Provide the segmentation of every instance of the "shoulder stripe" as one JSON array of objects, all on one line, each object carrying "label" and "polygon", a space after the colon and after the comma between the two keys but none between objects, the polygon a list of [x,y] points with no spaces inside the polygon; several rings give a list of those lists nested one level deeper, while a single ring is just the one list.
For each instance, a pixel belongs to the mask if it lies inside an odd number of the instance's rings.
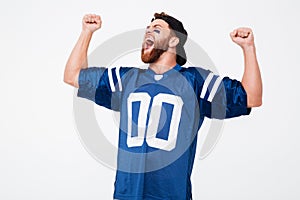
[{"label": "shoulder stripe", "polygon": [[120,71],[120,67],[115,67],[117,68],[108,68],[108,72],[109,82],[110,87],[112,92],[116,92],[117,88],[116,89],[116,84],[118,84],[118,90],[121,91],[122,91],[122,85]]},{"label": "shoulder stripe", "polygon": [[208,98],[208,101],[211,102],[212,101],[214,96],[215,96],[216,93],[218,88],[219,88],[220,83],[222,82],[222,78],[220,77],[218,77],[214,84],[213,88],[211,89],[210,94]]},{"label": "shoulder stripe", "polygon": [[208,88],[209,84],[211,81],[214,75],[212,74],[214,73],[210,73],[207,77],[202,88],[201,95],[200,93],[200,98],[204,99],[202,98],[204,98]]},{"label": "shoulder stripe", "polygon": [[122,84],[120,74],[120,67],[117,67],[116,69],[116,73],[117,79],[119,86],[119,91],[122,91]]},{"label": "shoulder stripe", "polygon": [[110,87],[112,92],[115,92],[116,91],[113,79],[112,70],[112,68],[108,68],[107,71],[108,69],[108,74]]}]

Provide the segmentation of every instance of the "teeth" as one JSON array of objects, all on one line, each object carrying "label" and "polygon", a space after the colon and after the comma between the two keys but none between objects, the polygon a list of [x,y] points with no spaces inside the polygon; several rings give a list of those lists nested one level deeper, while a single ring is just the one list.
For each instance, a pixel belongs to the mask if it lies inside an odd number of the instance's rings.
[{"label": "teeth", "polygon": [[154,42],[155,41],[151,38],[146,38],[146,41],[150,42]]},{"label": "teeth", "polygon": [[147,44],[151,46],[152,46],[154,42],[150,40],[147,40],[146,43]]},{"label": "teeth", "polygon": [[148,43],[152,43],[153,45],[154,41],[154,38],[150,36],[147,36],[145,39],[146,42]]},{"label": "teeth", "polygon": [[151,38],[146,38],[145,43],[150,46],[152,46],[154,44],[154,40]]}]

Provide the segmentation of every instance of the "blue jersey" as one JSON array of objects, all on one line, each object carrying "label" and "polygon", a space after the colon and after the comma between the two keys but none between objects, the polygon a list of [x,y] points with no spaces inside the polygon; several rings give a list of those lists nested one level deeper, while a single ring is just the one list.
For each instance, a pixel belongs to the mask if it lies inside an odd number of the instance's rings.
[{"label": "blue jersey", "polygon": [[118,159],[118,166],[115,183],[114,198],[122,200],[191,200],[191,183],[190,179],[196,150],[197,134],[205,117],[223,119],[249,114],[250,110],[247,106],[247,94],[239,81],[230,79],[228,77],[222,78],[205,69],[193,67],[184,68],[177,64],[174,68],[160,75],[149,69],[142,69],[126,67],[108,68],[93,67],[80,70],[78,96],[86,98],[101,106],[120,112],[120,117]]}]

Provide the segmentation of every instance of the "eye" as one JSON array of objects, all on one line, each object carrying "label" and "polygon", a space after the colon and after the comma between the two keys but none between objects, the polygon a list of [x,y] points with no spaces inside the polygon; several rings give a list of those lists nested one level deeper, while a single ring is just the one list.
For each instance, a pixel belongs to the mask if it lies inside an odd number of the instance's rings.
[{"label": "eye", "polygon": [[156,29],[152,30],[158,34],[160,33],[160,30]]}]

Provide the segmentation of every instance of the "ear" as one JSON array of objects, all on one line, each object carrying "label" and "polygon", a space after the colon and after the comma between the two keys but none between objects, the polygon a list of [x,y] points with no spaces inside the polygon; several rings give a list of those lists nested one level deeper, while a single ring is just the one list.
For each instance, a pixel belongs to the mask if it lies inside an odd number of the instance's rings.
[{"label": "ear", "polygon": [[179,42],[179,38],[175,36],[174,36],[170,38],[169,43],[169,47],[172,48],[176,47],[177,46]]}]

